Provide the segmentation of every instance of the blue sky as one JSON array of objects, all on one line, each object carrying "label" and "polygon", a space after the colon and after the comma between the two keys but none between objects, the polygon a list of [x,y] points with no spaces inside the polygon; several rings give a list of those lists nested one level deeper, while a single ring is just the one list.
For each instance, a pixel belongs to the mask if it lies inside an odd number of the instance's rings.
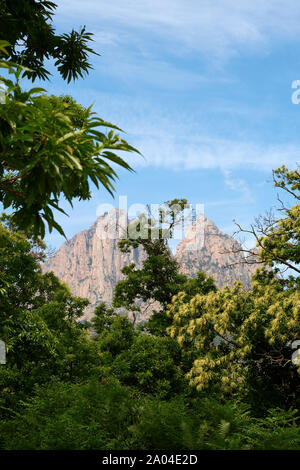
[{"label": "blue sky", "polygon": [[[68,237],[88,227],[95,221],[99,203],[110,202],[117,207],[119,195],[127,195],[129,203],[159,203],[175,197],[186,197],[192,204],[201,203],[205,204],[205,215],[216,223],[221,229],[230,234],[234,231],[233,218],[246,227],[259,213],[263,213],[276,203],[276,196],[271,183],[272,169],[284,164],[293,167],[300,158],[300,106],[292,103],[292,82],[300,78],[300,2],[288,0],[243,0],[239,2],[232,0],[114,0],[107,2],[96,0],[59,0],[54,22],[57,30],[63,32],[85,25],[95,36],[94,49],[102,55],[91,57],[94,67],[87,78],[68,85],[54,72],[51,81],[43,85],[51,94],[69,93],[84,106],[94,103],[94,110],[103,118],[116,124],[126,131],[126,139],[143,153],[145,159],[128,157],[137,173],[131,174],[120,170],[115,201],[101,190],[94,188],[92,201],[74,203],[74,209],[68,208],[69,218],[58,216]],[[64,240],[59,234],[54,233],[46,237],[47,243],[57,248]]]}]

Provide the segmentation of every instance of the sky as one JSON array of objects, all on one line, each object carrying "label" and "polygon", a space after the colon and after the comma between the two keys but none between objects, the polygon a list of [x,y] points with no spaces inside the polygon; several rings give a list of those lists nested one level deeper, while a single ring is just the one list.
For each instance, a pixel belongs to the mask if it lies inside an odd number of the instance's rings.
[{"label": "sky", "polygon": [[[300,158],[300,105],[292,103],[292,83],[300,78],[300,3],[296,0],[241,0],[112,0],[108,2],[96,0],[57,0],[58,7],[53,21],[58,32],[66,32],[84,25],[95,34],[93,48],[102,56],[90,56],[94,68],[87,77],[67,85],[53,69],[52,81],[42,84],[50,93],[71,95],[82,105],[93,104],[94,110],[101,117],[119,126],[125,131],[124,138],[143,153],[143,157],[125,156],[136,171],[130,174],[124,170],[119,171],[119,179],[116,183],[115,199],[94,187],[91,201],[75,202],[73,209],[64,204],[70,217],[58,216],[68,238],[81,230],[86,229],[96,220],[100,204],[109,203],[118,208],[118,196],[128,196],[128,206],[134,203],[155,204],[178,197],[186,198],[192,204],[204,204],[204,214],[226,233],[232,234],[235,230],[234,219],[246,228],[258,216],[276,204],[276,192],[272,185],[272,170],[284,164],[292,168]],[[65,241],[57,232],[46,236],[46,242],[53,247],[58,247]]]}]

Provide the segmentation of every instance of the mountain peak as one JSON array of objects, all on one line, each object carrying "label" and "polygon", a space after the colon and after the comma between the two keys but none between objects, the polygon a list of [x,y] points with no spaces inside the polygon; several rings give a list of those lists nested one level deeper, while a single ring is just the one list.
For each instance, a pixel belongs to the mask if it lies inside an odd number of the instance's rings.
[{"label": "mountain peak", "polygon": [[[128,222],[128,215],[125,210],[115,209],[100,215],[88,230],[83,230],[62,245],[54,256],[48,259],[42,266],[44,272],[52,271],[64,282],[69,285],[71,290],[74,295],[88,298],[91,303],[86,312],[87,317],[91,316],[95,307],[102,301],[111,305],[115,283],[124,278],[120,270],[133,262],[139,270],[146,256],[142,248],[138,248],[129,253],[122,253],[118,247],[121,231]],[[181,272],[193,278],[201,270],[215,279],[216,284],[220,287],[227,285],[231,286],[236,279],[242,281],[247,288],[250,284],[251,275],[256,267],[243,264],[243,253],[233,253],[232,248],[238,249],[240,246],[237,241],[228,235],[220,231],[216,225],[204,215],[200,215],[193,223],[185,227],[185,236],[177,246],[175,257],[179,264]]]}]

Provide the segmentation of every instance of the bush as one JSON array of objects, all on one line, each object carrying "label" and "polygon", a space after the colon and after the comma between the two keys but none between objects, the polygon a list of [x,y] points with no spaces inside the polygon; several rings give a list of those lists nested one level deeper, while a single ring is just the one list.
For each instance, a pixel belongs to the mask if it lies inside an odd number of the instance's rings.
[{"label": "bush", "polygon": [[85,384],[72,384],[54,381],[48,388],[40,387],[36,390],[36,395],[26,403],[20,413],[13,411],[13,418],[0,422],[0,440],[2,450],[121,450],[127,449],[158,450],[203,450],[252,449],[289,450],[300,449],[300,429],[297,423],[297,410],[270,410],[265,418],[254,418],[243,404],[232,402],[223,403],[211,398],[197,398],[189,402],[180,395],[168,401],[150,395],[144,396],[135,390],[122,386],[115,380],[107,380],[103,379],[101,383],[94,380]]},{"label": "bush", "polygon": [[144,334],[139,334],[135,338],[130,348],[116,357],[111,367],[111,373],[117,377],[123,384],[135,387],[143,393],[157,395],[164,399],[182,391],[183,387],[187,383],[181,370],[180,361],[180,349],[175,341],[167,337],[155,337]]},{"label": "bush", "polygon": [[64,450],[91,449],[123,449],[128,447],[126,439],[128,435],[128,427],[131,423],[135,414],[134,407],[135,401],[131,399],[129,390],[121,386],[115,381],[109,381],[105,383],[99,383],[93,381],[83,385],[55,382],[50,387],[37,390],[36,396],[24,405],[24,411],[13,419],[0,424],[0,439],[2,443],[2,448],[15,450],[22,449]]},{"label": "bush", "polygon": [[176,450],[193,449],[194,438],[193,440],[194,426],[192,416],[186,408],[183,399],[175,399],[169,402],[151,398],[147,400],[139,409],[138,421],[130,429],[133,434],[133,441],[136,448],[151,450]]}]

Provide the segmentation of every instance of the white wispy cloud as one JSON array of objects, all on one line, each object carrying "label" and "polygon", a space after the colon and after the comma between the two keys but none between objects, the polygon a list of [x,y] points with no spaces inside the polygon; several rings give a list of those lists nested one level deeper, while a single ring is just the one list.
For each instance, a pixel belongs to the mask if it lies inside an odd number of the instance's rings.
[{"label": "white wispy cloud", "polygon": [[[244,0],[239,2],[235,0],[137,0],[102,2],[95,0],[62,0],[59,4],[56,20],[74,26],[87,23],[88,29],[94,32],[96,43],[105,50],[99,61],[99,73],[106,77],[117,77],[123,83],[133,84],[136,76],[148,91],[150,85],[172,93],[176,100],[176,91],[197,88],[207,79],[214,80],[215,76],[210,70],[180,65],[171,58],[182,56],[198,60],[200,56],[208,62],[224,64],[230,57],[249,51],[255,51],[260,54],[266,53],[277,44],[300,37],[300,3],[293,0]],[[267,143],[263,138],[237,124],[235,136],[230,131],[226,113],[239,114],[239,119],[247,119],[247,114],[252,113],[251,119],[259,121],[262,115],[272,111],[268,105],[265,110],[262,102],[260,110],[238,103],[219,102],[217,108],[215,103],[209,103],[210,112],[215,112],[215,116],[196,111],[203,103],[195,103],[193,112],[167,109],[153,94],[153,102],[141,97],[117,93],[102,93],[84,88],[80,91],[79,102],[85,97],[88,105],[95,100],[95,110],[104,118],[118,125],[128,133],[128,140],[142,152],[146,159],[132,157],[132,163],[135,167],[144,166],[160,167],[175,170],[218,169],[222,171],[226,185],[250,200],[251,196],[243,178],[236,177],[233,172],[239,169],[259,170],[265,172],[284,164],[291,166],[300,159],[300,146],[298,142],[278,143]],[[234,79],[225,73],[218,76],[218,80]]]},{"label": "white wispy cloud", "polygon": [[135,54],[129,53],[125,55],[121,51],[116,51],[113,56],[108,58],[104,57],[99,60],[99,67],[101,64],[101,76],[116,78],[123,84],[132,86],[133,83],[143,84],[143,86],[171,91],[184,90],[191,88],[199,88],[200,85],[208,81],[210,79],[204,74],[182,68],[163,58],[145,58]]},{"label": "white wispy cloud", "polygon": [[[269,171],[284,164],[288,166],[294,166],[295,162],[300,160],[300,146],[294,145],[268,145],[263,143],[243,142],[223,139],[219,139],[197,136],[185,141],[183,137],[179,140],[176,136],[165,135],[158,138],[154,135],[137,141],[138,149],[139,147],[147,159],[143,162],[135,161],[138,164],[169,168],[176,170],[212,169],[217,168],[223,170],[241,169],[241,168],[264,171]],[[228,185],[242,185],[238,180],[233,181],[226,178]]]},{"label": "white wispy cloud", "polygon": [[[150,0],[113,0],[107,3],[96,0],[59,0],[54,24],[63,32],[84,25],[95,34],[93,48],[102,55],[90,58],[95,69],[84,84],[69,85],[68,92],[79,102],[86,105],[95,102],[95,110],[101,117],[118,125],[127,132],[125,138],[142,152],[145,158],[131,157],[133,168],[153,167],[176,171],[193,170],[215,170],[214,175],[223,175],[224,188],[231,189],[221,201],[213,199],[205,202],[210,207],[233,204],[236,217],[240,203],[240,217],[246,217],[245,207],[251,206],[254,189],[244,170],[258,171],[260,180],[283,163],[290,167],[300,160],[300,145],[296,135],[285,144],[270,130],[276,119],[276,100],[241,99],[238,94],[229,101],[236,82],[239,86],[243,79],[236,67],[236,57],[246,62],[248,57],[262,57],[287,44],[293,47],[300,41],[300,2],[293,0]],[[53,94],[66,93],[66,89],[57,82],[47,87]],[[77,230],[89,222],[73,215],[78,223]],[[69,235],[75,232],[75,226],[70,225]],[[215,99],[213,89],[217,82],[218,88]],[[228,88],[221,89],[223,83],[229,84]],[[209,172],[202,171],[204,179]],[[232,225],[224,231],[234,230]],[[266,128],[268,137],[262,135]],[[221,196],[212,194],[217,199]]]},{"label": "white wispy cloud", "polygon": [[241,193],[243,200],[243,202],[253,202],[254,198],[250,188],[248,184],[245,180],[245,179],[239,177],[233,176],[231,171],[227,169],[223,169],[224,179],[225,184],[232,190]]},{"label": "white wispy cloud", "polygon": [[152,35],[154,39],[164,38],[164,45],[175,55],[190,52],[200,51],[208,56],[223,59],[239,53],[241,48],[262,50],[262,46],[267,50],[276,41],[289,40],[299,34],[300,28],[299,22],[300,4],[294,0],[269,0],[265,2],[258,0],[244,0],[239,2],[235,0],[162,0],[115,0],[111,2],[101,2],[94,0],[85,0],[84,4],[78,0],[61,0],[58,12],[66,17],[71,21],[91,23],[100,31],[106,29],[108,23],[110,29],[121,32],[130,29],[133,37],[142,40],[140,32],[144,35]]},{"label": "white wispy cloud", "polygon": [[[84,104],[90,104],[94,101],[94,110],[106,120],[114,123],[126,131],[125,138],[133,145],[140,150],[144,157],[135,156],[127,157],[135,167],[158,167],[170,169],[175,171],[205,169],[217,169],[222,171],[227,185],[233,189],[243,188],[244,182],[230,172],[241,169],[256,170],[270,175],[271,170],[284,164],[294,168],[295,162],[300,161],[300,143],[295,141],[284,143],[270,143],[258,138],[251,131],[242,133],[242,138],[229,137],[229,128],[218,132],[217,122],[210,123],[206,113],[190,113],[184,110],[180,113],[145,98],[128,96],[121,94],[103,93],[85,88],[81,90],[79,100]],[[215,111],[211,103],[211,113]],[[245,197],[248,189],[243,189]],[[76,97],[76,93],[72,93],[72,88],[70,92]],[[241,112],[237,107],[237,113]],[[226,116],[222,121],[226,121]]]}]

